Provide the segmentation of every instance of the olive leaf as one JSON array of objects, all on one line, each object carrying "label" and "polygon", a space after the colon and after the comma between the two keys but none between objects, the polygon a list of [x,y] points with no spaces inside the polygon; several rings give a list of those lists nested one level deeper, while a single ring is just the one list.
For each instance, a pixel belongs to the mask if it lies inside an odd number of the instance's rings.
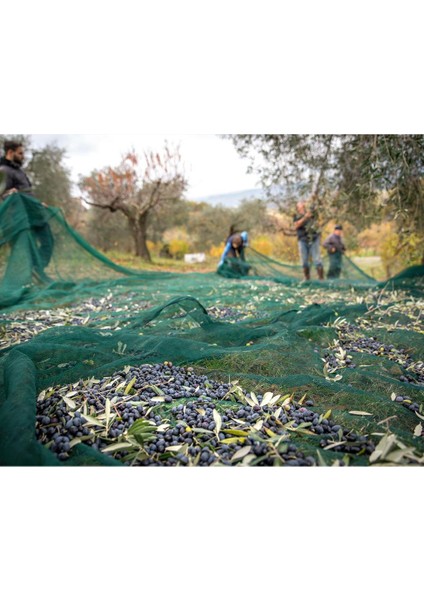
[{"label": "olive leaf", "polygon": [[117,442],[119,443],[112,444],[102,449],[102,453],[107,453],[117,451],[128,448],[132,448],[133,444],[129,442]]},{"label": "olive leaf", "polygon": [[246,446],[242,448],[235,452],[236,453],[232,456],[231,461],[234,462],[243,458],[247,455],[248,455],[251,450],[251,446]]},{"label": "olive leaf", "polygon": [[228,438],[221,440],[220,441],[221,444],[243,444],[246,438],[236,437],[230,437],[232,438]]},{"label": "olive leaf", "polygon": [[269,404],[273,397],[273,396],[272,392],[266,392],[263,396],[263,398],[260,404],[261,407],[265,406],[265,405]]},{"label": "olive leaf", "polygon": [[414,430],[414,436],[419,437],[422,435],[423,428],[421,423],[418,423]]},{"label": "olive leaf", "polygon": [[303,403],[306,398],[307,394],[305,393],[299,401],[298,403],[299,405],[303,405]]},{"label": "olive leaf", "polygon": [[119,381],[120,377],[117,377],[112,380],[108,380],[102,385],[100,389],[102,390],[108,388],[106,387],[111,387],[115,382]]},{"label": "olive leaf", "polygon": [[328,465],[322,455],[320,451],[318,449],[317,451],[318,461],[318,465],[321,466],[328,466]]},{"label": "olive leaf", "polygon": [[267,405],[272,406],[276,404],[281,397],[279,394],[274,396],[271,392],[266,392],[264,395],[263,399],[260,406],[262,407]]},{"label": "olive leaf", "polygon": [[253,408],[254,407],[259,405],[259,403],[256,396],[252,391],[249,398],[249,395],[244,396],[244,399],[247,404]]},{"label": "olive leaf", "polygon": [[70,398],[65,396],[63,399],[64,401],[71,410],[75,409],[76,407],[76,405],[74,401]]},{"label": "olive leaf", "polygon": [[162,389],[161,390],[158,386],[151,384],[147,386],[147,387],[151,389],[159,396],[165,396],[165,394]]},{"label": "olive leaf", "polygon": [[124,395],[128,395],[130,391],[133,387],[137,380],[137,378],[135,377],[129,382],[124,391]]},{"label": "olive leaf", "polygon": [[109,398],[106,399],[105,408],[106,424],[106,428],[108,431],[109,426],[111,411],[111,402]]},{"label": "olive leaf", "polygon": [[323,372],[326,379],[328,378],[328,367],[327,363],[325,363],[323,368]]},{"label": "olive leaf", "polygon": [[289,406],[291,401],[292,401],[292,395],[288,395],[283,398],[282,397],[282,401],[281,406],[283,407],[287,407]]},{"label": "olive leaf", "polygon": [[337,447],[338,446],[342,445],[346,442],[343,441],[339,441],[341,442],[336,442],[329,444],[324,447],[325,450]]},{"label": "olive leaf", "polygon": [[369,462],[373,463],[384,459],[396,443],[396,437],[394,434],[390,434],[386,433],[382,438],[375,449],[372,453],[369,458]]},{"label": "olive leaf", "polygon": [[216,409],[213,409],[213,418],[215,422],[216,426],[215,427],[215,431],[218,437],[221,429],[222,423],[222,419],[220,415]]},{"label": "olive leaf", "polygon": [[256,455],[252,454],[249,454],[245,456],[242,461],[242,464],[247,466],[248,465],[256,458]]},{"label": "olive leaf", "polygon": [[102,428],[104,428],[104,426],[99,420],[94,417],[90,415],[84,415],[84,417],[89,425],[93,425],[98,426]]},{"label": "olive leaf", "polygon": [[146,443],[155,439],[155,435],[154,435],[157,430],[157,426],[151,422],[143,418],[140,418],[135,421],[128,430],[127,435],[132,436],[138,443],[142,445]]},{"label": "olive leaf", "polygon": [[77,438],[72,439],[69,444],[70,448],[72,448],[82,442],[82,439],[77,437]]},{"label": "olive leaf", "polygon": [[249,432],[241,430],[231,429],[222,429],[223,433],[232,434],[230,435],[236,436],[247,437],[249,434]]},{"label": "olive leaf", "polygon": [[157,427],[157,431],[160,432],[164,432],[171,427],[169,423],[163,423]]}]

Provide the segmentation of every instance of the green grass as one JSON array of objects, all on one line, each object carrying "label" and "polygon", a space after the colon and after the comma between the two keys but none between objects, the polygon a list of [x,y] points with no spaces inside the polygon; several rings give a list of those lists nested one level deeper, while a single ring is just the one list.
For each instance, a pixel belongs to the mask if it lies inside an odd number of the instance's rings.
[{"label": "green grass", "polygon": [[204,263],[187,264],[183,260],[179,260],[159,257],[158,255],[152,254],[152,262],[150,263],[134,255],[113,250],[104,253],[109,259],[118,264],[132,269],[158,271],[193,272],[215,272],[217,267],[218,259],[207,257]]},{"label": "green grass", "polygon": [[356,265],[366,273],[375,279],[383,281],[387,279],[385,270],[382,262],[380,256],[352,256],[351,259]]},{"label": "green grass", "polygon": [[[139,270],[161,271],[184,272],[215,272],[217,267],[218,259],[206,256],[205,263],[186,264],[183,260],[179,260],[159,257],[158,255],[152,254],[152,262],[149,263],[131,254],[113,250],[105,253],[108,258],[114,262],[126,267]],[[380,256],[350,256],[351,260],[367,274],[378,280],[386,280],[386,275]]]}]

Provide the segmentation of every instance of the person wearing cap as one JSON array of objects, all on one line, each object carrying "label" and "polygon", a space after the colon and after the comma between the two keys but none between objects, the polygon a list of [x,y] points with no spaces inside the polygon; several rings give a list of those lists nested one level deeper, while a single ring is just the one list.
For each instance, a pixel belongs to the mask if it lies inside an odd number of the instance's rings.
[{"label": "person wearing cap", "polygon": [[327,275],[327,278],[339,278],[340,276],[342,264],[342,256],[346,249],[342,239],[342,225],[336,225],[332,233],[324,240],[323,245],[327,250],[329,258],[329,267]]}]

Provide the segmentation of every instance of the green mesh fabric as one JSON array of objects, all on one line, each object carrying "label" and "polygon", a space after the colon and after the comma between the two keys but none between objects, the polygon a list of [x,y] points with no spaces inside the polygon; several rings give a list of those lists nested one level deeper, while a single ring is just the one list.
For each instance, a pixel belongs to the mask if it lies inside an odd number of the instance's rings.
[{"label": "green mesh fabric", "polygon": [[[276,282],[287,283],[298,282],[303,276],[303,270],[300,266],[284,264],[258,252],[253,248],[245,248],[246,261],[235,258],[227,258],[217,271],[219,275],[233,279],[239,279],[247,276],[271,279]],[[336,279],[325,279],[325,285],[331,286],[334,282],[338,288],[342,285],[356,285],[376,283],[374,279],[366,274],[347,257],[343,257],[341,261],[341,268],[340,277]],[[322,260],[324,267],[324,273],[327,275],[330,269],[329,259],[326,254]],[[316,269],[311,265],[310,274],[312,280],[318,280],[318,275]]]},{"label": "green mesh fabric", "polygon": [[[73,448],[68,460],[62,462],[35,438],[36,396],[46,388],[107,376],[126,367],[172,361],[175,365],[190,366],[216,380],[237,382],[244,389],[258,393],[293,394],[298,400],[305,395],[314,401],[316,410],[324,414],[330,410],[335,421],[348,429],[381,437],[389,430],[407,448],[413,447],[420,457],[424,451],[423,437],[415,431],[423,410],[414,411],[392,399],[401,395],[411,403],[423,404],[422,362],[424,358],[423,329],[420,314],[424,284],[424,266],[414,266],[386,282],[375,282],[344,256],[341,279],[303,282],[301,267],[282,264],[248,248],[246,253],[249,275],[243,275],[225,263],[218,273],[192,273],[136,272],[113,264],[69,227],[59,209],[43,207],[36,199],[23,194],[14,194],[0,205],[0,465],[121,465],[117,460],[82,443]],[[290,432],[298,447],[327,462],[340,455],[336,449],[322,449],[319,436]],[[339,342],[349,345],[355,369],[333,356],[341,356]],[[361,342],[371,338],[382,347],[394,346],[384,352],[373,346],[360,351]],[[350,465],[368,465],[366,455],[351,455]],[[218,409],[232,404],[233,397],[217,402]],[[165,413],[169,406],[157,409]]]}]

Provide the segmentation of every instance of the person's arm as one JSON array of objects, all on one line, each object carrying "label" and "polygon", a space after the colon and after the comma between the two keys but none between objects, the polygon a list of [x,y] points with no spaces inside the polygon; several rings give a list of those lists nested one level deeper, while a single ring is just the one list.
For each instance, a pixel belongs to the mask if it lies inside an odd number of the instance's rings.
[{"label": "person's arm", "polygon": [[327,236],[327,237],[324,241],[322,245],[324,245],[322,246],[328,250],[329,250],[332,245],[331,240],[331,236]]},{"label": "person's arm", "polygon": [[297,220],[294,222],[294,226],[296,230],[301,227],[312,217],[312,213],[311,213],[308,211],[301,219]]},{"label": "person's arm", "polygon": [[331,235],[327,237],[323,244],[323,245],[327,250],[330,253],[335,253],[337,249],[337,247]]},{"label": "person's arm", "polygon": [[229,242],[228,241],[221,256],[220,263],[219,261],[218,267],[222,265],[226,256],[229,251],[231,247],[231,243]]},{"label": "person's arm", "polygon": [[12,177],[8,169],[0,165],[0,187],[3,191],[2,190],[1,196],[4,198],[18,190],[14,186],[14,182]]}]

